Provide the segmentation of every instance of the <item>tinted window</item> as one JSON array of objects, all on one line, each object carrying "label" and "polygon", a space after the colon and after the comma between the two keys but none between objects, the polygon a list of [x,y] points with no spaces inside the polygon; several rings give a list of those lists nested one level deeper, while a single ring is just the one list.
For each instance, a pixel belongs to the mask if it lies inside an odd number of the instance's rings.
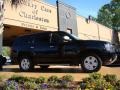
[{"label": "tinted window", "polygon": [[52,33],[52,34],[51,38],[52,36],[51,42],[56,43],[58,43],[65,42],[65,41],[64,37],[68,37],[70,40],[68,41],[72,40],[70,36],[66,34],[62,33]]},{"label": "tinted window", "polygon": [[16,39],[13,45],[18,46],[24,45],[28,45],[32,43],[34,43],[34,41],[32,37],[28,36],[23,36],[25,37],[20,37]]},{"label": "tinted window", "polygon": [[36,35],[35,40],[36,38],[36,43],[48,43],[50,38],[49,39],[49,34],[38,34],[40,35]]},{"label": "tinted window", "polygon": [[60,37],[58,33],[52,33],[51,38],[51,42],[54,43],[58,43],[60,41]]}]

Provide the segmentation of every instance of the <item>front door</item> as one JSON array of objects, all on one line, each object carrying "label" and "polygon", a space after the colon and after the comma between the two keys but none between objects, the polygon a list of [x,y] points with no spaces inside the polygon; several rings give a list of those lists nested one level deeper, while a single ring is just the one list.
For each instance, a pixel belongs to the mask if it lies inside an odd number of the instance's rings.
[{"label": "front door", "polygon": [[77,46],[77,42],[76,44],[75,40],[73,40],[70,36],[66,34],[61,32],[62,33],[58,32],[60,33],[51,33],[50,48],[52,49],[50,49],[53,54],[55,57],[57,61],[57,62],[66,64],[70,62],[71,62],[71,60],[77,56],[78,47]]}]

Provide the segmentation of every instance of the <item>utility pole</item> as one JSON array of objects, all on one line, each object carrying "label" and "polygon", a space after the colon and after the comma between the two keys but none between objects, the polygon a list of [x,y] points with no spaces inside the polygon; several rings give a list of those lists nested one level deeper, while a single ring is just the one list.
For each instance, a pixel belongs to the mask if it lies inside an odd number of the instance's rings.
[{"label": "utility pole", "polygon": [[60,31],[59,20],[59,0],[56,1],[57,9],[57,21],[58,27],[58,31]]}]

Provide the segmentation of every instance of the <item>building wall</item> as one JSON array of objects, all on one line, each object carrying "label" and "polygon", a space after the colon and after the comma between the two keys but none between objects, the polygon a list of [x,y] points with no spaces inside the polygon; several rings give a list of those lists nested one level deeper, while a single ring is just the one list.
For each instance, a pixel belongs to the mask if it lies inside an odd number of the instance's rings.
[{"label": "building wall", "polygon": [[[10,3],[5,3],[5,9],[4,18],[5,16],[4,24],[7,25],[14,26],[20,28],[20,27],[25,28],[33,29],[39,31],[37,30],[44,31],[56,31],[58,30],[57,23],[57,10],[56,6],[53,6],[49,4],[47,4],[41,1],[31,0],[29,1],[31,2],[23,3],[16,8],[10,6]],[[85,18],[81,16],[77,15],[77,20],[78,36],[81,38],[79,39],[96,40],[100,40],[111,41],[111,32],[112,30],[104,26],[93,21],[90,21],[87,23]],[[22,29],[17,29],[20,30]]]},{"label": "building wall", "polygon": [[32,29],[43,30],[47,31],[48,30],[53,31],[57,29],[57,12],[56,14],[57,10],[56,7],[49,4],[47,4],[43,2],[35,0],[28,0],[28,2],[23,2],[19,5],[17,7],[13,6],[15,7],[11,7],[10,2],[6,2],[5,5],[5,11],[4,15],[5,19],[4,20],[4,24],[16,26],[29,28]]},{"label": "building wall", "polygon": [[78,32],[79,37],[82,39],[89,40],[87,39],[94,40],[100,40],[111,41],[112,30],[98,23],[91,20],[87,22],[86,20],[87,19],[81,16],[77,16]]}]

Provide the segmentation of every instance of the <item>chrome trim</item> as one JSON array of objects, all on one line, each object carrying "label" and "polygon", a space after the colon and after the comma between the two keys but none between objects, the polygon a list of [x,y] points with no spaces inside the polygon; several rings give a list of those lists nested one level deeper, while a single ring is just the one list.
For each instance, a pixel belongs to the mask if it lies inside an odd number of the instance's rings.
[{"label": "chrome trim", "polygon": [[116,61],[118,57],[116,53],[106,64],[106,65],[110,65]]}]

